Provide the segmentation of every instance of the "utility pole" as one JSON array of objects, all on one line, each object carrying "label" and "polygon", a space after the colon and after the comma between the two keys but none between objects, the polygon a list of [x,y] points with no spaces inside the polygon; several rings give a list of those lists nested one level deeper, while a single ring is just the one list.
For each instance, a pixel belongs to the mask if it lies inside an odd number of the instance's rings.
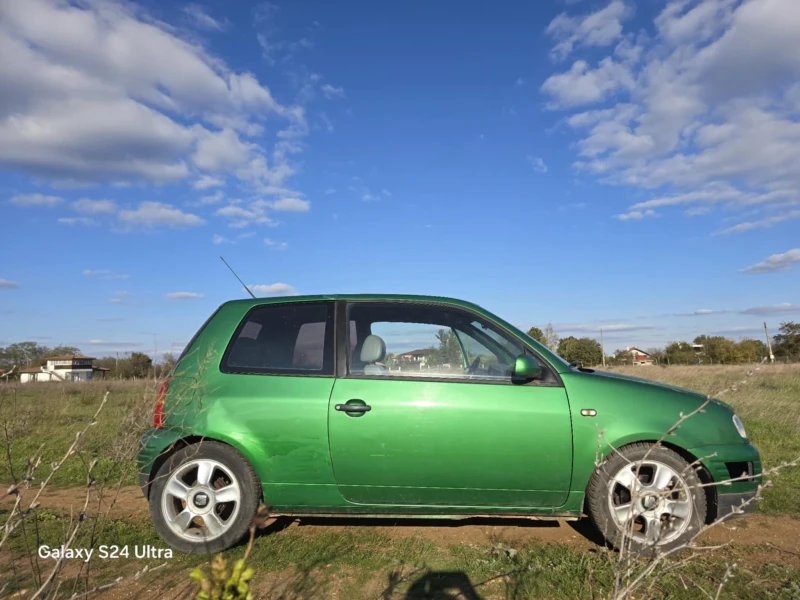
[{"label": "utility pole", "polygon": [[764,322],[764,326],[767,343],[769,354],[769,358],[771,363],[774,363],[774,356],[772,350],[771,343],[771,339],[769,335],[768,330],[767,324],[768,323]]},{"label": "utility pole", "polygon": [[606,364],[605,357],[604,345],[603,338],[603,330],[604,329],[600,328],[601,342],[602,363],[602,365],[605,369]]}]

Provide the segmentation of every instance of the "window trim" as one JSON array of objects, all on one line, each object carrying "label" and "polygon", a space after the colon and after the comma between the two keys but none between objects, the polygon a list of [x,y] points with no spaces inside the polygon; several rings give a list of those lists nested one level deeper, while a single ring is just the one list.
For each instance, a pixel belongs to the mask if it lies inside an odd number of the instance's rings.
[{"label": "window trim", "polygon": [[[221,358],[219,366],[220,372],[227,374],[275,376],[310,377],[317,377],[330,378],[335,376],[336,357],[335,346],[336,339],[338,338],[335,326],[335,302],[328,300],[305,302],[269,302],[253,305],[243,316],[230,338]],[[325,321],[325,337],[323,341],[323,358],[322,369],[318,370],[298,369],[284,369],[244,367],[232,367],[227,364],[228,358],[239,335],[253,312],[267,308],[274,308],[319,306],[323,306],[328,310]]]},{"label": "window trim", "polygon": [[523,382],[507,381],[490,381],[466,378],[398,376],[391,373],[387,375],[350,374],[349,327],[340,327],[337,339],[337,351],[344,354],[344,358],[339,362],[345,366],[341,371],[337,371],[337,377],[342,378],[381,381],[411,381],[468,384],[525,386],[538,387],[564,387],[563,381],[557,370],[538,352],[530,345],[487,317],[471,309],[444,302],[409,300],[394,300],[366,299],[341,301],[341,323],[348,324],[350,308],[357,305],[380,305],[405,304],[420,307],[427,307],[454,310],[468,315],[478,322],[487,324],[500,333],[506,339],[520,345],[524,352],[534,356],[542,366],[550,373],[555,381],[545,382],[535,380]]}]

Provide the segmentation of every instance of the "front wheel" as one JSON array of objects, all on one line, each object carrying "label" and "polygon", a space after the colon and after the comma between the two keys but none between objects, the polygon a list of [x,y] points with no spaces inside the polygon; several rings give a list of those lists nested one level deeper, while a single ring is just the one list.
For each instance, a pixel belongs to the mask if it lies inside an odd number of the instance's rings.
[{"label": "front wheel", "polygon": [[696,536],[706,519],[706,496],[699,477],[690,464],[674,451],[660,446],[638,443],[619,449],[596,469],[587,488],[587,508],[592,521],[608,542],[618,549],[624,546],[638,554],[668,551],[685,544]]},{"label": "front wheel", "polygon": [[151,517],[159,536],[171,546],[186,553],[217,553],[229,548],[241,540],[249,528],[258,508],[260,484],[249,462],[235,449],[219,442],[205,441],[184,447],[171,455],[159,469],[152,483],[149,497]]}]

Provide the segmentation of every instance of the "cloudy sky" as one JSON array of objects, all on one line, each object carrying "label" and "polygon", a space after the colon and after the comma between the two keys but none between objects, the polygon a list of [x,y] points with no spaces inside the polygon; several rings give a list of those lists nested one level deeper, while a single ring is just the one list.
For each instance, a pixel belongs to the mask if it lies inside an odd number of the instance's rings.
[{"label": "cloudy sky", "polygon": [[800,318],[800,3],[795,0],[563,0],[493,3],[273,2],[124,2],[116,0],[0,0],[0,292],[0,345],[25,340],[76,345],[94,355],[133,350],[178,351],[216,306],[244,293],[218,258],[222,254],[259,295],[364,292],[435,294],[471,299],[522,327],[552,322],[560,335],[597,335],[602,326],[609,347],[656,346],[705,333],[759,337],[762,325]]}]

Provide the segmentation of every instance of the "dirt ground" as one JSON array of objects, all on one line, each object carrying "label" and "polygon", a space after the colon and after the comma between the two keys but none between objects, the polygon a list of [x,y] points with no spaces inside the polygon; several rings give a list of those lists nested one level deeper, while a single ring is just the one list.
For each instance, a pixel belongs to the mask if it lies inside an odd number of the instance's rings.
[{"label": "dirt ground", "polygon": [[[465,520],[375,519],[302,517],[295,519],[284,518],[275,529],[276,536],[287,530],[310,535],[356,527],[367,527],[396,538],[416,537],[433,542],[444,547],[459,544],[485,545],[495,543],[497,539],[522,543],[532,541],[564,543],[587,552],[598,548],[599,540],[587,521],[539,521],[523,519],[473,519]],[[782,562],[793,564],[800,563],[800,520],[789,517],[757,514],[720,524],[705,533],[700,540],[715,544],[727,543],[737,546],[770,546],[784,555]],[[149,519],[148,505],[138,486],[126,486],[118,490],[104,491],[102,500],[97,492],[91,492],[89,507],[92,513],[109,511],[109,517],[127,519]],[[86,490],[80,488],[46,489],[38,501],[42,506],[66,512],[77,511],[83,506]],[[0,500],[0,508],[7,509],[14,501],[14,497],[6,496]],[[27,490],[25,497],[32,500],[35,490]]]}]

